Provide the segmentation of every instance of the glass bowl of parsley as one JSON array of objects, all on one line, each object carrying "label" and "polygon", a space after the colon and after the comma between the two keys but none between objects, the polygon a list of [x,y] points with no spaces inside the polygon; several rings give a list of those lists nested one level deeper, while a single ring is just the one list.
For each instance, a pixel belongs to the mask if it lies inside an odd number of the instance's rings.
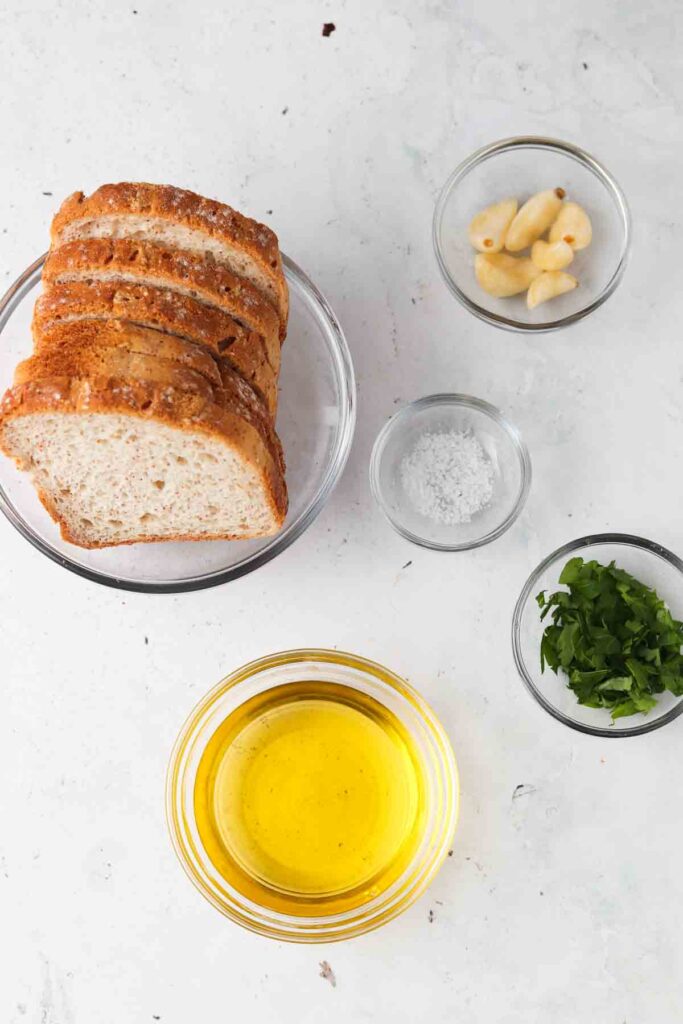
[{"label": "glass bowl of parsley", "polygon": [[611,533],[584,537],[564,545],[544,559],[526,582],[515,607],[512,629],[513,654],[517,668],[528,690],[543,708],[560,722],[583,733],[603,737],[631,736],[647,733],[677,718],[683,711],[683,560],[657,543],[631,535]]}]

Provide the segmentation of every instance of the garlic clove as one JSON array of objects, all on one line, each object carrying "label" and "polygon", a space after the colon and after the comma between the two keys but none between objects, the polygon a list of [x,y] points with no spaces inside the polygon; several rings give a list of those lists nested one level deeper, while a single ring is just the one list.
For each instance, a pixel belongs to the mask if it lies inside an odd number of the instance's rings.
[{"label": "garlic clove", "polygon": [[531,258],[536,266],[545,271],[554,271],[563,269],[571,263],[574,257],[574,252],[571,246],[565,241],[561,239],[550,243],[540,239],[533,243],[531,251]]},{"label": "garlic clove", "polygon": [[574,251],[582,250],[590,244],[592,239],[592,227],[590,219],[585,210],[578,204],[574,202],[564,204],[550,230],[549,237],[550,242],[563,240],[572,247]]},{"label": "garlic clove", "polygon": [[508,229],[518,209],[518,201],[513,198],[508,198],[487,207],[474,216],[469,226],[468,233],[470,242],[474,248],[482,252],[495,254],[501,251],[505,243],[505,238]]},{"label": "garlic clove", "polygon": [[475,272],[478,283],[487,294],[499,298],[512,296],[526,290],[530,285],[542,272],[532,261],[529,257],[514,257],[504,253],[490,254],[479,253],[475,258]]},{"label": "garlic clove", "polygon": [[551,299],[575,289],[578,285],[577,279],[571,275],[562,271],[548,271],[542,273],[531,283],[527,295],[527,305],[530,310]]},{"label": "garlic clove", "polygon": [[517,252],[526,248],[539,238],[553,224],[561,210],[563,200],[566,193],[562,188],[555,188],[537,193],[525,202],[515,216],[508,229],[505,241],[505,248],[511,252]]}]

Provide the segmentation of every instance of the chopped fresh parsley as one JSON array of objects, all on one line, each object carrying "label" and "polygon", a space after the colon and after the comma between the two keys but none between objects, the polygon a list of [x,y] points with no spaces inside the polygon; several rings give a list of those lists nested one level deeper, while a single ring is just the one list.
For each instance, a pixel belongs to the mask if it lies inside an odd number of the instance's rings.
[{"label": "chopped fresh parsley", "polygon": [[674,619],[665,603],[657,593],[611,562],[607,567],[594,560],[586,562],[580,557],[574,557],[565,565],[558,582],[569,589],[547,595],[544,590],[536,597],[543,621],[551,611],[551,624],[545,627],[541,644],[541,670],[548,666],[556,673],[563,671],[579,703],[590,707],[610,709],[613,719],[650,711],[657,704],[656,695],[666,690],[677,696],[683,695],[683,623]]}]

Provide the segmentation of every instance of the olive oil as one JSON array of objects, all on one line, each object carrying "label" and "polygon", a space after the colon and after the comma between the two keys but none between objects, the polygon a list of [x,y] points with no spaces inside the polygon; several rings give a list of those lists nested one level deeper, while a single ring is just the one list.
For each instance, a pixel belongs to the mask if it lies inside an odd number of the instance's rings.
[{"label": "olive oil", "polygon": [[225,719],[210,739],[200,761],[194,790],[195,817],[202,842],[218,873],[244,896],[268,908],[298,916],[340,913],[360,905],[387,889],[411,860],[421,836],[424,783],[421,761],[407,731],[393,713],[369,696],[350,687],[324,682],[305,682],[277,687],[250,699]]}]

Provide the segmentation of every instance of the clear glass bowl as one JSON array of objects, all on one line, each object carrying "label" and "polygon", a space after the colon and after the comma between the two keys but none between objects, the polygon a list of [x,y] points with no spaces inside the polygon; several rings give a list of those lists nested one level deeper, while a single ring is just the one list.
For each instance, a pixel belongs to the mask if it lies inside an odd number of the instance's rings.
[{"label": "clear glass bowl", "polygon": [[[302,943],[337,941],[371,931],[397,916],[418,898],[434,877],[448,853],[456,825],[459,800],[457,768],[449,740],[431,708],[404,680],[377,664],[357,656],[330,650],[302,649],[276,654],[251,663],[221,681],[196,707],[182,728],[170,758],[166,790],[167,818],[174,848],[190,879],[211,904],[235,922],[252,931],[276,939]],[[263,907],[245,898],[218,874],[203,847],[194,814],[194,793],[197,768],[209,740],[221,723],[244,702],[262,692],[284,684],[304,681],[339,683],[370,695],[397,716],[411,737],[424,768],[426,802],[423,835],[414,856],[400,877],[387,889],[372,900],[348,912],[325,916],[294,917]]]},{"label": "clear glass bowl", "polygon": [[[348,348],[337,319],[322,294],[292,260],[282,257],[290,294],[290,311],[288,335],[283,348],[277,428],[286,456],[290,509],[285,523],[278,536],[256,540],[142,544],[90,551],[75,547],[62,539],[58,528],[40,503],[27,475],[18,471],[10,460],[0,456],[0,510],[33,546],[60,565],[88,579],[120,589],[149,593],[199,590],[233,580],[261,566],[287,548],[312,523],[325,504],[346,463],[354,433],[356,393],[353,368]],[[40,258],[22,274],[0,302],[0,394],[11,385],[15,365],[32,351],[30,324],[44,257]]]},{"label": "clear glass bowl", "polygon": [[613,723],[608,710],[586,707],[578,703],[574,694],[565,684],[562,677],[548,668],[542,674],[540,664],[540,644],[544,627],[536,600],[538,592],[559,590],[558,580],[562,569],[570,558],[580,556],[586,560],[595,559],[605,565],[612,561],[648,586],[655,589],[677,619],[683,619],[683,561],[659,544],[628,534],[606,533],[580,538],[564,545],[544,559],[527,580],[515,607],[512,626],[512,643],[515,662],[522,679],[531,694],[545,710],[563,724],[586,734],[609,738],[638,735],[650,732],[677,718],[683,711],[683,700],[666,691],[659,695],[656,707],[646,715],[641,714],[618,719]]},{"label": "clear glass bowl", "polygon": [[[478,150],[457,167],[445,184],[436,205],[433,221],[433,240],[439,268],[451,292],[474,315],[495,326],[512,331],[541,333],[555,330],[575,323],[599,307],[616,289],[626,268],[630,246],[630,215],[624,194],[612,175],[593,157],[572,144],[548,138],[528,136],[501,140]],[[513,195],[521,201],[538,191],[555,187],[565,188],[568,198],[576,201],[588,211],[593,225],[593,240],[588,248],[577,253],[569,269],[579,281],[578,288],[531,310],[527,310],[525,294],[507,298],[495,298],[487,295],[477,283],[474,271],[474,251],[468,239],[468,225],[474,214],[493,202]]]},{"label": "clear glass bowl", "polygon": [[[373,495],[389,522],[400,535],[418,545],[441,551],[461,551],[482,546],[501,536],[514,522],[524,506],[531,483],[531,464],[527,448],[516,428],[493,406],[483,400],[460,394],[438,394],[424,397],[403,407],[384,425],[375,442],[370,463],[370,479]],[[415,510],[403,486],[401,468],[404,456],[410,452],[419,437],[426,432],[442,433],[448,431],[471,432],[478,438],[494,469],[492,501],[468,522],[455,525],[442,524],[424,516]]]}]

